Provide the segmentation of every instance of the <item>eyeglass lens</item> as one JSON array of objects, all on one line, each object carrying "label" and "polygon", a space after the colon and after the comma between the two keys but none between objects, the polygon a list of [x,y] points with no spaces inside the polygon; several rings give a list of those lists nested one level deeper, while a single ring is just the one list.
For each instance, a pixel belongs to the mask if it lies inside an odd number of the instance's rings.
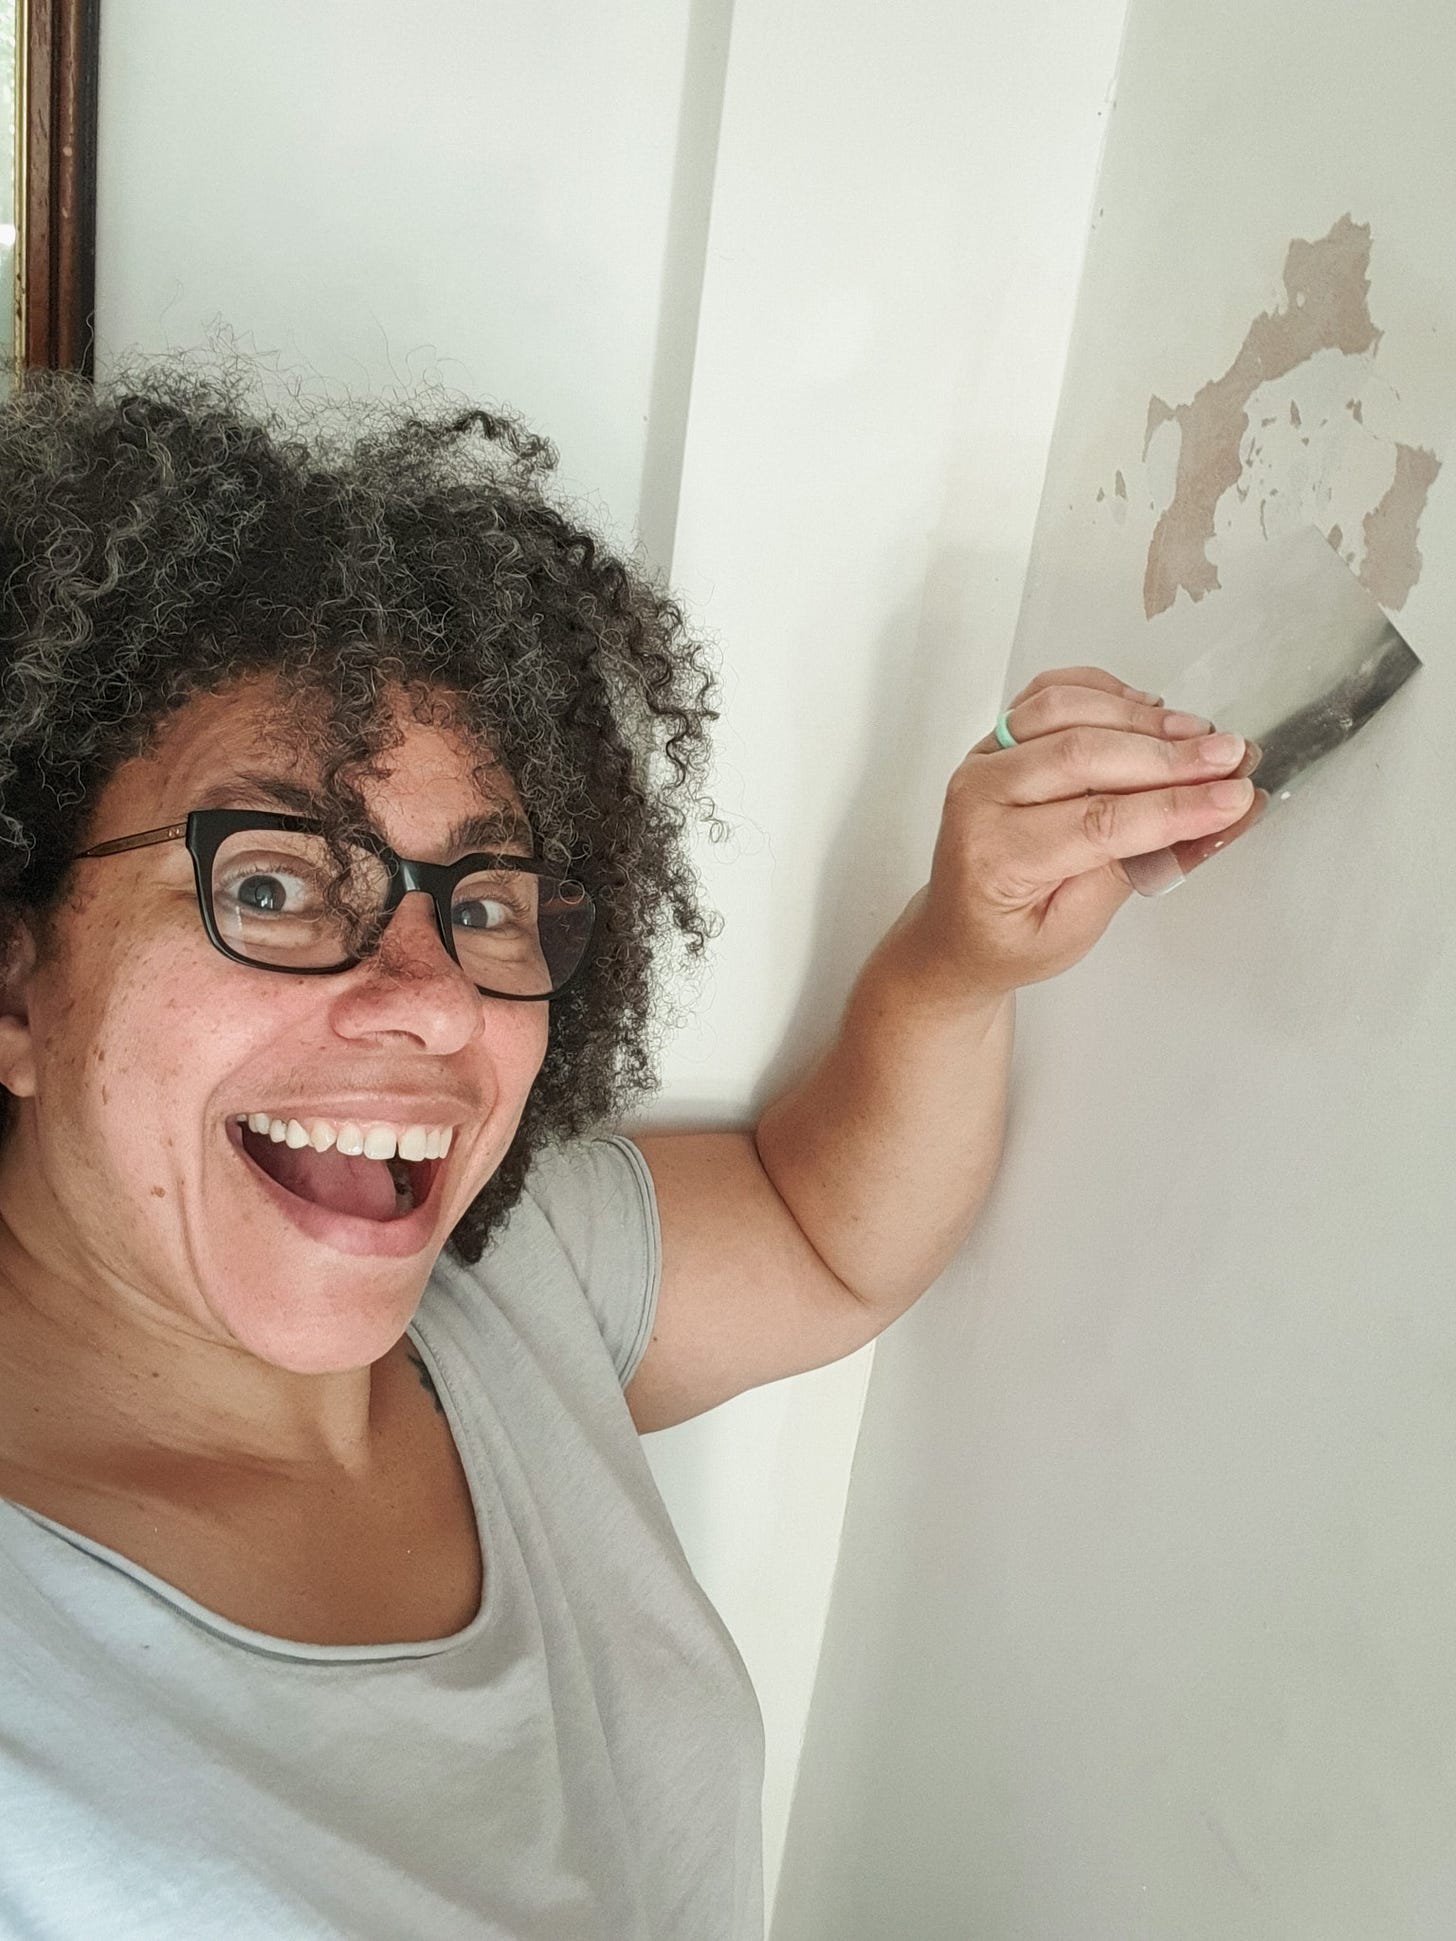
[{"label": "eyeglass lens", "polygon": [[[245,829],[225,837],[215,854],[211,883],[213,917],[222,940],[237,954],[256,964],[281,968],[329,969],[364,955],[377,935],[390,872],[382,858],[363,848],[349,849],[350,869],[342,876],[323,836],[307,832]],[[582,961],[592,928],[592,903],[580,884],[524,871],[484,870],[462,877],[452,896],[452,935],[461,966],[473,982],[506,996],[546,996],[565,985]]]}]

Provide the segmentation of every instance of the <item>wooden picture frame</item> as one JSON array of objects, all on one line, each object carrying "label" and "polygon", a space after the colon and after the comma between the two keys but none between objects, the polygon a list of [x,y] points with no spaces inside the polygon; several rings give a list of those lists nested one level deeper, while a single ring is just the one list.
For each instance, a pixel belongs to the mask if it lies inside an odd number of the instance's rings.
[{"label": "wooden picture frame", "polygon": [[99,68],[100,0],[18,0],[17,164],[16,367],[68,368],[94,376],[97,111]]}]

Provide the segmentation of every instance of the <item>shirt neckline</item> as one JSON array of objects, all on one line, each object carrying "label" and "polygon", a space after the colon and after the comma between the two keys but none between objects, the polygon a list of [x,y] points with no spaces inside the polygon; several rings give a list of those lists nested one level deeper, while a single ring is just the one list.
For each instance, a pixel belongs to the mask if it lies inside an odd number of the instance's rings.
[{"label": "shirt neckline", "polygon": [[422,1353],[443,1406],[469,1492],[483,1564],[481,1601],[475,1614],[466,1626],[442,1638],[345,1644],[327,1644],[279,1637],[232,1621],[123,1554],[31,1508],[0,1496],[0,1510],[17,1513],[102,1563],[123,1573],[161,1598],[188,1619],[233,1644],[262,1655],[305,1662],[351,1663],[437,1656],[464,1648],[477,1639],[492,1621],[498,1600],[496,1593],[497,1561],[503,1553],[491,1524],[491,1499],[477,1455],[479,1446],[459,1409],[439,1346],[422,1323],[419,1309],[405,1331]]}]

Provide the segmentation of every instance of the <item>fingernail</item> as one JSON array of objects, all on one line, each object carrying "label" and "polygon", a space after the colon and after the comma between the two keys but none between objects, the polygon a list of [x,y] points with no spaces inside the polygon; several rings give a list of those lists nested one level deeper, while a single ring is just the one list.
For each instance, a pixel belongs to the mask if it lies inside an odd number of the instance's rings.
[{"label": "fingernail", "polygon": [[1130,884],[1137,893],[1145,897],[1161,896],[1180,885],[1184,879],[1184,873],[1174,852],[1171,848],[1123,859],[1122,867]]},{"label": "fingernail", "polygon": [[1161,705],[1164,697],[1147,691],[1130,691],[1131,698],[1156,706]]},{"label": "fingernail", "polygon": [[1242,757],[1245,747],[1244,737],[1231,733],[1215,734],[1200,743],[1197,753],[1201,759],[1213,764],[1231,763]]},{"label": "fingernail", "polygon": [[1171,736],[1188,736],[1210,732],[1214,726],[1213,721],[1188,713],[1170,712],[1164,716],[1163,728],[1165,733]]},{"label": "fingernail", "polygon": [[1255,793],[1254,785],[1249,779],[1219,781],[1208,787],[1207,794],[1210,805],[1222,810],[1246,809],[1252,803]]}]

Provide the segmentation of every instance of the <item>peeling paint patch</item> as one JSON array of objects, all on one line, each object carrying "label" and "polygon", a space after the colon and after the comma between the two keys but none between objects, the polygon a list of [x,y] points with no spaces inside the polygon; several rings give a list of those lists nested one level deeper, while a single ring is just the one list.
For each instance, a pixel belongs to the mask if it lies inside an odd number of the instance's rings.
[{"label": "peeling paint patch", "polygon": [[1395,476],[1386,494],[1363,521],[1364,557],[1359,578],[1379,603],[1390,610],[1402,607],[1420,574],[1422,561],[1417,544],[1418,525],[1431,487],[1442,468],[1439,460],[1427,449],[1397,443]]},{"label": "peeling paint patch", "polygon": [[1374,349],[1380,337],[1368,309],[1371,230],[1346,214],[1319,241],[1292,240],[1284,264],[1285,304],[1254,319],[1234,360],[1222,376],[1203,386],[1189,403],[1172,407],[1156,395],[1150,401],[1143,453],[1161,423],[1176,421],[1181,434],[1175,492],[1152,534],[1144,583],[1144,609],[1149,618],[1172,607],[1180,588],[1196,601],[1220,586],[1217,569],[1209,557],[1219,500],[1240,481],[1242,441],[1250,428],[1247,407],[1260,386],[1283,377],[1322,350],[1334,349],[1349,356]]}]

